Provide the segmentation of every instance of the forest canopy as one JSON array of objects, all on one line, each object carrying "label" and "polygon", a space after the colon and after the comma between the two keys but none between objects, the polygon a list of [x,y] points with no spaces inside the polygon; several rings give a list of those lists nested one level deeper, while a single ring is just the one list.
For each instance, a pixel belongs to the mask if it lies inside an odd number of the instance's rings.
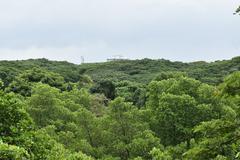
[{"label": "forest canopy", "polygon": [[66,62],[52,61],[45,59],[18,61],[0,61],[0,159],[7,160],[20,160],[24,159],[43,160],[95,160],[149,160],[153,159],[160,160],[190,159],[197,160],[207,159],[220,160],[240,159],[240,114],[239,110],[240,104],[240,57],[236,57],[229,60],[218,61],[209,63],[201,61],[192,63],[174,62],[162,59],[158,60],[145,59],[141,60],[129,60],[99,63],[93,63],[77,65]]}]

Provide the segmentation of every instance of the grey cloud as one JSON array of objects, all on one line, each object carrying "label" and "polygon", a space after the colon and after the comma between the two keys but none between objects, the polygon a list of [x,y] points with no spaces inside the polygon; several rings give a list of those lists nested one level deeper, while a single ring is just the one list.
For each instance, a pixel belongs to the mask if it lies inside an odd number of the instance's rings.
[{"label": "grey cloud", "polygon": [[162,0],[123,0],[119,1],[111,0],[24,0],[10,0],[6,1],[0,0],[0,59],[20,59],[44,57],[53,59],[66,60],[78,63],[78,57],[84,55],[87,61],[103,61],[108,57],[115,54],[122,54],[130,58],[165,58],[173,60],[189,61],[196,60],[205,60],[209,61],[220,59],[230,58],[234,56],[240,55],[239,34],[238,30],[240,23],[240,16],[233,16],[233,12],[238,3],[233,0]]}]

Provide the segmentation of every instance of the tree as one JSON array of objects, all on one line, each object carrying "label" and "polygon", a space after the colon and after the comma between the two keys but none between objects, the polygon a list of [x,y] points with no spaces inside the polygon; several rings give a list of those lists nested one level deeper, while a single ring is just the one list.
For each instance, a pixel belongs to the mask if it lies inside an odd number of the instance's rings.
[{"label": "tree", "polygon": [[183,155],[187,158],[193,157],[196,159],[239,159],[240,151],[238,147],[240,144],[240,136],[239,132],[240,130],[239,126],[240,124],[239,103],[239,99],[240,89],[239,91],[240,83],[239,78],[240,72],[235,72],[227,77],[222,84],[219,85],[220,91],[219,96],[233,106],[230,109],[229,106],[224,106],[229,112],[220,118],[205,122],[203,122],[194,128],[194,132],[198,135],[197,139],[197,144],[195,145]]},{"label": "tree", "polygon": [[12,93],[8,94],[3,93],[5,92],[0,91],[0,136],[4,143],[17,144],[21,141],[24,140],[24,134],[29,131],[33,128],[33,124],[31,119],[29,115],[25,110],[25,106],[23,102],[16,96]]},{"label": "tree", "polygon": [[131,157],[140,157],[144,159],[151,159],[150,151],[154,148],[156,147],[158,148],[162,148],[162,145],[160,143],[160,139],[155,136],[154,132],[153,132],[150,130],[146,130],[142,132],[140,132],[136,135],[134,137],[132,141],[129,146],[130,153]]},{"label": "tree", "polygon": [[9,92],[13,92],[18,93],[24,96],[30,96],[31,94],[31,90],[34,85],[34,83],[39,83],[39,82],[50,85],[50,86],[55,87],[61,90],[66,90],[67,87],[65,86],[64,82],[64,78],[62,77],[58,74],[53,72],[47,71],[43,69],[39,68],[34,68],[30,70],[27,70],[24,72],[18,75],[8,87],[7,90]]},{"label": "tree", "polygon": [[60,91],[58,89],[47,86],[49,85],[39,83],[33,88],[33,92],[31,97],[28,98],[28,111],[36,124],[39,127],[44,127],[48,125],[53,124],[58,120],[65,120],[65,121],[71,118],[71,113],[68,109],[64,107],[64,103],[59,99],[60,95]]},{"label": "tree", "polygon": [[219,85],[220,92],[220,96],[224,98],[229,102],[227,103],[233,103],[237,105],[238,107],[240,104],[240,73],[239,71],[231,74],[225,78],[223,83]]},{"label": "tree", "polygon": [[79,80],[77,84],[77,88],[79,89],[84,88],[88,88],[92,87],[93,83],[92,79],[88,76],[86,75],[81,75]]},{"label": "tree", "polygon": [[[101,129],[99,128],[98,121],[94,114],[84,108],[80,109],[75,113],[75,122],[79,129],[76,135],[78,138],[78,142],[80,138],[81,140],[79,147],[78,145],[79,150],[80,150],[93,156],[97,158],[101,156],[100,155],[103,153],[99,153],[98,149],[102,144]],[[88,150],[85,149],[88,148]]]},{"label": "tree", "polygon": [[159,75],[158,74],[154,80],[156,81],[160,81],[169,79],[174,78],[186,77],[186,73],[180,72],[161,72]]},{"label": "tree", "polygon": [[23,148],[12,145],[9,145],[0,141],[0,159],[3,160],[13,160],[11,159],[17,160],[28,159],[30,157],[27,151]]},{"label": "tree", "polygon": [[36,160],[40,159],[55,160],[57,159],[62,160],[72,160],[84,158],[87,160],[91,160],[92,158],[87,156],[80,152],[70,152],[69,150],[65,149],[63,145],[57,142],[52,137],[48,135],[47,131],[44,129],[42,129],[37,131],[32,134],[32,143],[29,147],[29,149],[31,152],[31,159],[36,159]]},{"label": "tree", "polygon": [[220,156],[225,156],[229,159],[235,159],[240,151],[238,147],[240,145],[239,124],[239,120],[235,120],[227,119],[226,120],[222,119],[216,119],[218,120],[213,120],[208,122],[204,122],[202,123],[194,129],[194,132],[199,135],[198,143],[185,153],[184,152],[184,156],[187,160],[188,158],[195,159],[212,159],[216,158]]},{"label": "tree", "polygon": [[108,115],[104,120],[103,118],[103,126],[104,130],[106,130],[104,133],[106,140],[105,145],[107,150],[105,152],[110,153],[114,156],[120,157],[123,160],[131,158],[131,154],[135,155],[137,153],[130,147],[135,145],[132,141],[135,137],[137,140],[137,135],[141,133],[148,128],[147,124],[142,120],[140,113],[137,108],[130,103],[124,102],[124,99],[120,98],[116,98],[115,100],[110,103],[110,109]]},{"label": "tree", "polygon": [[186,141],[190,142],[190,140],[192,136],[192,129],[195,125],[199,123],[198,117],[197,113],[199,113],[199,109],[198,109],[196,101],[194,99],[187,95],[181,95],[183,96],[168,94],[163,94],[159,102],[160,107],[155,110],[156,120],[157,132],[161,138],[162,139],[162,143],[166,145],[176,145],[180,143],[181,142]]},{"label": "tree", "polygon": [[152,159],[157,160],[173,160],[173,159],[170,154],[167,153],[161,150],[162,149],[153,148],[153,150],[149,153],[152,155]]},{"label": "tree", "polygon": [[240,71],[236,72],[235,72],[231,74],[224,79],[224,84],[223,82],[220,86],[221,91],[224,97],[225,96],[229,97],[232,96],[240,96]]},{"label": "tree", "polygon": [[111,99],[111,100],[115,98],[116,94],[115,86],[113,82],[109,80],[103,80],[101,81],[100,81],[97,85],[92,88],[91,87],[91,92],[94,93],[100,93],[104,94],[107,98]]},{"label": "tree", "polygon": [[17,93],[23,96],[30,96],[31,94],[32,84],[30,82],[26,81],[22,78],[20,77],[16,77],[9,85],[6,89],[7,92],[12,92]]},{"label": "tree", "polygon": [[[72,153],[65,149],[62,145],[58,143],[51,137],[47,133],[45,129],[37,130],[32,120],[26,110],[27,107],[25,105],[18,96],[13,93],[5,93],[0,90],[0,159],[14,159],[18,160],[27,159],[47,159],[51,160],[60,159],[60,160],[67,159]],[[33,114],[33,118],[37,123],[40,126],[51,124],[50,118],[49,117],[57,113],[61,118],[64,114],[59,114],[59,112],[53,108],[49,108],[48,112],[52,109],[54,110],[49,113],[41,111],[45,109],[38,106],[41,110],[38,112]],[[50,94],[46,95],[49,91],[51,94],[51,90],[44,85],[40,84],[37,89],[39,89],[38,91],[43,93],[47,96],[43,97],[35,97],[36,99],[32,99],[32,104],[39,105],[41,100],[41,104],[45,104],[45,106],[49,107],[48,105],[53,104],[48,98],[54,97]],[[37,113],[42,114],[48,123],[44,124],[37,118]],[[85,156],[81,155],[79,152],[79,156]],[[53,114],[49,116],[52,112]],[[38,101],[34,101],[37,99]]]},{"label": "tree", "polygon": [[126,81],[122,81],[118,83],[117,82],[116,89],[116,96],[123,97],[127,102],[131,102],[136,106],[140,108],[141,107],[145,106],[146,98],[146,86],[142,84],[134,82]]},{"label": "tree", "polygon": [[[59,95],[59,100],[63,102],[65,102],[65,107],[73,111],[76,111],[81,107],[88,109],[92,108],[91,107],[92,96],[88,91],[88,90],[83,88],[79,90],[74,88],[74,89],[68,92],[63,92],[60,94]],[[71,109],[69,103],[77,105],[77,106]]]},{"label": "tree", "polygon": [[152,111],[151,129],[156,132],[162,141],[163,145],[176,145],[182,142],[187,141],[187,148],[189,148],[191,138],[193,137],[192,129],[196,125],[203,121],[207,121],[216,118],[220,117],[228,112],[226,108],[227,108],[221,100],[221,99],[215,96],[217,92],[216,88],[210,86],[202,83],[193,79],[182,76],[178,78],[171,78],[166,80],[158,81],[154,81],[150,83],[149,88],[147,107]]},{"label": "tree", "polygon": [[94,160],[94,159],[86,155],[81,152],[76,153],[70,154],[70,156],[68,156],[67,160]]},{"label": "tree", "polygon": [[4,83],[0,78],[0,90],[4,88]]}]

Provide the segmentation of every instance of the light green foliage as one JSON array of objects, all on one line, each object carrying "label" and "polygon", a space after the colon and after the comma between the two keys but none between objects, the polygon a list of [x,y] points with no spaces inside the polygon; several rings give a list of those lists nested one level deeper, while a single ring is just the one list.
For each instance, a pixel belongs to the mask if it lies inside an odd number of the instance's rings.
[{"label": "light green foliage", "polygon": [[97,116],[101,116],[103,113],[105,109],[104,108],[106,104],[108,101],[106,97],[104,95],[100,94],[90,94],[86,88],[83,88],[79,90],[75,88],[70,91],[61,92],[63,93],[61,94],[60,95],[60,100],[63,101],[64,101],[64,106],[73,112],[78,110],[80,108],[85,108],[91,111],[97,115]]},{"label": "light green foliage", "polygon": [[25,109],[24,103],[15,95],[13,93],[9,94],[4,94],[6,93],[1,92],[0,99],[0,133],[1,137],[0,150],[0,155],[1,159],[28,159],[30,156],[30,159],[55,159],[62,158],[60,153],[63,153],[60,149],[64,150],[63,146],[61,147],[44,132],[40,131],[35,131],[32,121]]},{"label": "light green foliage", "polygon": [[178,77],[160,81],[153,81],[149,86],[149,98],[147,103],[148,107],[152,110],[153,114],[152,118],[151,127],[160,137],[164,145],[175,145],[181,143],[179,142],[188,141],[188,144],[193,135],[192,130],[194,126],[198,124],[202,121],[206,121],[215,118],[217,118],[222,115],[225,115],[226,110],[220,99],[215,96],[216,89],[208,85],[202,83],[193,79],[182,76]]},{"label": "light green foliage", "polygon": [[228,158],[224,156],[220,155],[219,155],[213,160],[228,160]]},{"label": "light green foliage", "polygon": [[3,89],[4,87],[4,83],[0,78],[0,89]]},{"label": "light green foliage", "polygon": [[33,154],[33,159],[47,159],[51,160],[58,159],[64,159],[66,150],[64,149],[62,145],[59,144],[53,139],[48,135],[44,129],[38,131],[33,134],[33,139],[34,143],[33,144],[30,148],[30,149]]},{"label": "light green foliage", "polygon": [[66,149],[65,149],[63,145],[56,142],[52,137],[48,135],[46,130],[44,129],[42,129],[37,131],[32,135],[33,137],[33,144],[31,145],[29,150],[31,151],[31,159],[38,160],[42,159],[51,160],[57,160],[55,159],[64,160],[91,160],[92,158],[87,156],[80,152],[75,152],[73,153]]},{"label": "light green foliage", "polygon": [[32,122],[29,115],[28,114],[25,110],[25,108],[24,104],[18,97],[11,93],[12,94],[6,94],[1,91],[0,92],[0,137],[4,142],[14,144],[18,143],[18,141],[21,141],[22,137],[26,131],[30,130],[32,126]]},{"label": "light green foliage", "polygon": [[[104,123],[104,128],[106,128],[107,132],[105,132],[106,136],[108,140],[107,142],[110,148],[107,148],[109,153],[110,152],[115,156],[121,157],[121,159],[127,159],[131,157],[131,154],[140,156],[132,147],[139,147],[137,143],[139,143],[141,135],[140,135],[144,130],[149,129],[147,125],[142,119],[139,111],[136,107],[129,103],[123,101],[125,100],[121,98],[116,98],[115,100],[111,102],[109,106],[110,108],[109,114]],[[146,142],[146,147],[150,147],[155,145],[150,143],[152,142]],[[149,136],[149,138],[154,138],[149,132],[149,135],[145,135],[145,136]],[[136,137],[134,137],[138,135],[139,139]],[[134,140],[135,138],[135,142],[131,142]],[[154,143],[158,145],[158,142]]]},{"label": "light green foliage", "polygon": [[240,114],[239,110],[240,102],[240,73],[239,71],[231,74],[225,78],[223,83],[219,85],[220,91],[219,95],[230,104],[235,105],[235,107],[234,107],[238,114]]},{"label": "light green foliage", "polygon": [[224,83],[223,82],[220,86],[222,94],[228,96],[240,96],[240,71],[238,72],[234,72],[234,73],[230,75],[225,78]]},{"label": "light green foliage", "polygon": [[[232,116],[227,115],[220,119],[213,120],[206,122],[202,122],[199,126],[195,127],[194,132],[201,135],[197,144],[191,149],[185,153],[186,158],[195,157],[195,159],[208,159],[212,158],[219,159],[233,159],[238,157],[239,149],[238,147],[240,143],[239,138],[240,138],[239,133],[239,118],[240,118],[238,109],[239,107],[239,103],[236,103],[237,107],[235,107],[231,110]],[[220,95],[229,102],[232,103],[237,102],[233,99],[237,99],[240,92],[238,89],[240,85],[239,80],[239,72],[235,72],[227,77],[224,82],[220,86],[221,91]],[[235,108],[236,113],[233,112]]]},{"label": "light green foliage", "polygon": [[[159,125],[159,127],[157,131],[162,140],[163,144],[168,145],[175,145],[183,141],[190,140],[192,135],[191,134],[192,129],[199,121],[197,116],[195,114],[199,112],[197,107],[196,101],[194,101],[194,99],[189,96],[185,95],[180,96],[168,94],[164,94],[161,98],[159,102],[160,108],[155,109],[157,124],[154,125],[160,124]],[[195,121],[192,120],[194,119]]]},{"label": "light green foliage", "polygon": [[[85,153],[87,153],[96,157],[98,157],[100,153],[99,152],[97,148],[101,146],[102,142],[101,143],[102,138],[100,132],[101,134],[101,129],[100,129],[98,124],[99,124],[97,119],[93,113],[83,108],[83,109],[78,110],[75,114],[75,122],[78,126],[79,127],[79,131],[77,132],[77,136],[82,138],[79,148],[81,151],[85,151]],[[88,149],[88,150],[85,149],[89,148]]]},{"label": "light green foliage", "polygon": [[[75,89],[68,92],[67,91],[61,92],[57,89],[49,86],[49,85],[38,83],[33,89],[32,95],[28,99],[28,110],[34,121],[38,127],[45,127],[48,134],[54,139],[65,146],[67,148],[74,151],[83,151],[83,152],[97,157],[101,153],[97,148],[99,147],[101,140],[100,133],[101,131],[98,126],[97,120],[94,113],[90,112],[92,102],[91,101],[95,99],[95,95],[91,95],[84,89],[79,90]],[[100,106],[97,101],[94,105]]]},{"label": "light green foliage", "polygon": [[13,145],[9,145],[4,143],[0,141],[0,159],[3,160],[21,160],[28,159],[30,157],[26,150],[23,148],[18,147]]},{"label": "light green foliage", "polygon": [[226,98],[226,100],[227,98],[229,103],[235,103],[239,108],[240,104],[240,72],[234,72],[234,73],[230,75],[225,78],[224,83],[220,84],[219,89],[220,87],[221,92],[221,96]]},{"label": "light green foliage", "polygon": [[165,152],[160,150],[161,149],[154,148],[153,149],[150,153],[151,153],[152,157],[153,160],[173,160],[173,157],[172,159],[171,155],[169,155],[169,154]]},{"label": "light green foliage", "polygon": [[89,88],[93,85],[93,81],[92,80],[89,76],[85,75],[81,75],[79,80],[77,84],[77,88],[79,89],[84,88]]},{"label": "light green foliage", "polygon": [[[208,122],[204,122],[200,125],[195,128],[195,133],[197,133],[201,135],[200,142],[191,149],[184,154],[185,157],[188,158],[194,157],[194,159],[206,159],[215,158],[220,154],[228,157],[232,160],[240,149],[236,148],[239,144],[239,140],[238,142],[239,136],[239,129],[238,124],[237,124],[233,121],[222,120],[218,119],[220,120],[213,120]],[[236,146],[233,144],[236,143]]]},{"label": "light green foliage", "polygon": [[187,76],[186,73],[180,72],[161,72],[159,75],[158,74],[154,80],[157,81],[167,80],[173,78],[178,79],[176,78],[186,77]]},{"label": "light green foliage", "polygon": [[72,154],[65,159],[67,160],[95,160],[93,158],[86,155],[80,152]]},{"label": "light green foliage", "polygon": [[33,89],[33,91],[32,95],[28,100],[28,110],[31,116],[34,120],[37,125],[41,127],[43,127],[53,123],[55,121],[59,119],[65,120],[70,119],[71,115],[70,111],[66,108],[64,106],[62,102],[59,98],[60,91],[57,89],[41,83],[36,85]]},{"label": "light green foliage", "polygon": [[131,157],[141,157],[145,159],[151,159],[151,155],[149,154],[151,150],[155,147],[162,147],[160,143],[160,139],[155,136],[154,132],[153,132],[149,130],[145,130],[145,131],[139,133],[135,136],[134,137],[132,141],[129,146],[130,150]]},{"label": "light green foliage", "polygon": [[[90,95],[88,91],[85,89],[77,90],[79,89],[74,89],[68,92],[62,92],[62,94],[60,94],[59,98],[61,101],[65,101],[67,103],[74,103],[83,107],[87,109],[90,109],[91,105],[92,95]],[[65,106],[73,111],[75,111],[80,108],[78,107],[70,109],[68,105]]]}]

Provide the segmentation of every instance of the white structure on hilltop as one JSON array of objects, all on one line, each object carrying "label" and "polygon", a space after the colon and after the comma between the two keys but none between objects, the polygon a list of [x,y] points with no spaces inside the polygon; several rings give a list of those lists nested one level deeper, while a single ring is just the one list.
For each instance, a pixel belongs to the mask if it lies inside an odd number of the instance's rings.
[{"label": "white structure on hilltop", "polygon": [[110,61],[121,61],[128,60],[128,59],[121,55],[114,55],[113,58],[109,58],[107,59],[108,63]]}]

